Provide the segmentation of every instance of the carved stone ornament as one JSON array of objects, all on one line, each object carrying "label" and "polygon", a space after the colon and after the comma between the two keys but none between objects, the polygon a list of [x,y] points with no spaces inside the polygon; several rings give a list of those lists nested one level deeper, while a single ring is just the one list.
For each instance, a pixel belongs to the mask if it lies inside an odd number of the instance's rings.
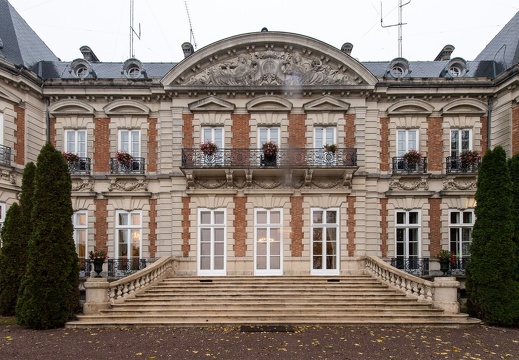
[{"label": "carved stone ornament", "polygon": [[186,85],[207,86],[220,86],[224,85],[235,86],[289,85],[356,85],[362,83],[362,79],[355,74],[346,72],[347,68],[326,64],[317,56],[302,55],[298,52],[279,52],[271,50],[246,54],[241,54],[236,57],[209,67],[203,71],[194,75],[185,82]]},{"label": "carved stone ornament", "polygon": [[6,170],[2,170],[1,173],[1,179],[7,181],[12,184],[16,184],[16,176],[13,172]]},{"label": "carved stone ornament", "polygon": [[448,179],[444,180],[443,185],[444,190],[476,190],[477,186],[477,181],[475,180],[456,181],[455,179]]},{"label": "carved stone ornament", "polygon": [[124,191],[131,191],[140,190],[147,191],[148,189],[148,181],[141,179],[140,179],[136,181],[122,181],[118,179],[113,179],[110,184],[108,188],[109,191],[117,190]]},{"label": "carved stone ornament", "polygon": [[72,183],[72,191],[93,191],[94,189],[94,183],[92,180],[88,179],[84,179],[81,181],[77,181]]},{"label": "carved stone ornament", "polygon": [[426,179],[420,179],[412,181],[402,181],[402,179],[391,179],[389,186],[390,191],[391,190],[416,190],[420,188],[424,188],[423,189],[428,191],[429,185]]}]

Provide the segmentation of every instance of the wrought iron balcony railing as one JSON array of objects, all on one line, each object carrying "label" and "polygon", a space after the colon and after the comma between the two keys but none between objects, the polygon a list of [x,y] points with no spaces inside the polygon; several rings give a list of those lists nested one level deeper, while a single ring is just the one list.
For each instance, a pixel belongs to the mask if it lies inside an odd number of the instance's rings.
[{"label": "wrought iron balcony railing", "polygon": [[478,172],[481,162],[480,158],[476,163],[471,163],[463,162],[459,156],[450,156],[446,158],[446,173],[449,174],[456,173],[475,174]]},{"label": "wrought iron balcony railing", "polygon": [[328,152],[321,149],[314,149],[295,148],[291,149],[279,149],[275,157],[266,157],[261,149],[218,149],[218,151],[210,155],[206,154],[200,149],[182,149],[182,167],[187,168],[212,168],[216,167],[235,168],[247,168],[280,167],[292,168],[303,167],[332,167],[357,166],[357,154],[356,149],[349,148],[343,149],[338,149],[334,152]]},{"label": "wrought iron balcony railing", "polygon": [[3,145],[0,145],[0,163],[1,165],[10,166],[11,162],[11,148]]},{"label": "wrought iron balcony railing", "polygon": [[429,276],[429,258],[407,257],[397,257],[391,259],[391,266],[395,267],[408,273],[412,274],[416,276]]},{"label": "wrought iron balcony railing", "polygon": [[91,159],[86,157],[81,157],[76,161],[69,161],[68,163],[70,174],[87,175],[89,175],[91,171]]},{"label": "wrought iron balcony railing", "polygon": [[470,260],[470,257],[466,256],[468,257],[454,257],[449,263],[449,272],[451,275],[455,275],[462,276],[466,274],[466,267]]},{"label": "wrought iron balcony railing", "polygon": [[[133,258],[129,259],[125,258],[121,258],[117,259],[108,259],[104,268],[108,271],[102,273],[111,278],[116,277],[122,277],[130,275],[134,273],[139,270],[146,268],[147,265],[153,263],[156,259]],[[93,270],[93,262],[89,259],[79,259],[80,277],[91,277]]]},{"label": "wrought iron balcony railing", "polygon": [[116,157],[110,159],[110,174],[145,174],[145,158],[139,157],[135,157],[127,164],[119,163]]},{"label": "wrought iron balcony railing", "polygon": [[423,173],[427,173],[427,157],[422,157],[418,163],[411,163],[407,161],[402,157],[392,157],[392,164],[393,174],[401,174],[416,173],[414,174]]}]

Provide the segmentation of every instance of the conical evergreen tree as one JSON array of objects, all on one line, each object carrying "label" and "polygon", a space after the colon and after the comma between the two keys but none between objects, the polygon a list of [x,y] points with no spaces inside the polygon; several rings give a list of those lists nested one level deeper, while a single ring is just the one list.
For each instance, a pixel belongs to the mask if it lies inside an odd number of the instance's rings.
[{"label": "conical evergreen tree", "polygon": [[73,241],[73,230],[72,219],[73,211],[71,201],[71,181],[68,167],[60,152],[48,142],[42,149],[38,157],[35,175],[32,216],[33,230],[29,242],[27,268],[21,284],[16,310],[17,322],[21,325],[36,329],[47,329],[63,326],[67,320],[71,318],[79,303],[79,275],[78,260]]},{"label": "conical evergreen tree", "polygon": [[[509,165],[512,183],[512,195],[513,199],[512,204],[512,216],[514,227],[514,232],[513,239],[516,246],[517,253],[516,254],[516,258],[519,262],[519,153],[517,153],[509,160]],[[515,280],[519,282],[519,266],[516,267],[514,276]]]},{"label": "conical evergreen tree", "polygon": [[488,150],[483,159],[478,175],[477,191],[475,197],[477,203],[475,211],[476,221],[474,226],[472,244],[470,250],[471,258],[467,268],[467,280],[466,287],[467,291],[469,312],[490,324],[513,325],[519,323],[519,287],[513,276],[517,265],[516,252],[516,245],[512,239],[514,232],[512,213],[512,183],[504,149],[498,146],[492,151]]},{"label": "conical evergreen tree", "polygon": [[1,236],[3,243],[2,249],[0,252],[0,314],[6,316],[11,316],[15,314],[16,303],[18,291],[23,274],[20,274],[19,267],[17,262],[20,255],[26,249],[21,244],[18,229],[21,219],[21,210],[18,204],[14,203],[10,207],[6,214],[6,219],[1,231]]}]

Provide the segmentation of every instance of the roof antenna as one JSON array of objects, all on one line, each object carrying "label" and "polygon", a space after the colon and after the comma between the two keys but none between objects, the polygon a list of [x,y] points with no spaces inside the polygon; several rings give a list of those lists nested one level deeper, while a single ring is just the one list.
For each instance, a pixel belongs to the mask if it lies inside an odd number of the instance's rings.
[{"label": "roof antenna", "polygon": [[195,51],[197,48],[197,46],[194,33],[192,26],[191,20],[188,7],[187,1],[184,1],[185,6],[188,20],[190,28],[190,44],[191,42],[194,46]]},{"label": "roof antenna", "polygon": [[134,58],[135,57],[134,48],[134,34],[140,41],[141,33],[141,26],[139,22],[138,34],[134,29],[134,0],[130,0],[130,58]]},{"label": "roof antenna", "polygon": [[402,0],[399,0],[398,3],[399,10],[398,11],[398,24],[386,25],[383,24],[382,9],[382,1],[381,4],[381,26],[384,28],[398,26],[398,57],[402,57],[402,26],[408,24],[402,22],[402,8],[407,5],[412,1],[410,0],[404,4],[402,4]]}]

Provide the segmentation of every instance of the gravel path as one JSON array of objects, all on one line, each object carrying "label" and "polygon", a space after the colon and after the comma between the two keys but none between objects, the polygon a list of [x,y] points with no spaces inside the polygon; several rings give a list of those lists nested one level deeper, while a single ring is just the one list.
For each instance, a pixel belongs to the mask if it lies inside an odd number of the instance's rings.
[{"label": "gravel path", "polygon": [[459,328],[436,328],[385,326],[299,326],[279,332],[242,331],[241,327],[173,328],[97,329],[58,329],[42,331],[28,330],[15,325],[0,326],[0,359],[59,359],[63,360],[104,359],[301,359],[414,359],[519,359],[519,329],[479,326]]}]

